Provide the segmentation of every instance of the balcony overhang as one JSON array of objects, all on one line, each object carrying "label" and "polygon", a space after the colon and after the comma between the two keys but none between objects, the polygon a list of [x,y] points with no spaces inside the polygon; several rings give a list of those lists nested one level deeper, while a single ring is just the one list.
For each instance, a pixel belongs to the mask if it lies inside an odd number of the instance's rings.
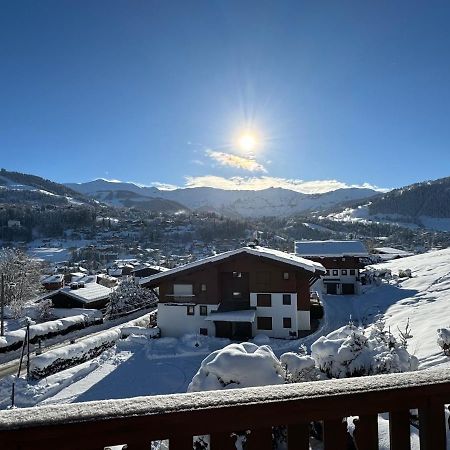
[{"label": "balcony overhang", "polygon": [[238,311],[216,312],[212,312],[211,315],[206,317],[205,320],[210,321],[238,322],[247,322],[254,323],[256,315],[256,310],[236,310]]}]

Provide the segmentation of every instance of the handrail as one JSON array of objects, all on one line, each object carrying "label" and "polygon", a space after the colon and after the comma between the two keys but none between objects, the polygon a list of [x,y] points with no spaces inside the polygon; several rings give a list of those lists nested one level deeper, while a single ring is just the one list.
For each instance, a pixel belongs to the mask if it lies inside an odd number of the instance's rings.
[{"label": "handrail", "polygon": [[[395,414],[408,413],[410,409],[419,408],[421,429],[425,449],[440,450],[445,435],[444,412],[444,403],[450,403],[450,369],[439,369],[397,374],[260,387],[184,394],[163,395],[40,407],[0,411],[0,449],[4,441],[8,443],[7,449],[47,448],[70,449],[103,449],[102,445],[117,443],[128,443],[130,448],[147,448],[142,444],[153,440],[173,438],[175,443],[180,435],[187,438],[182,446],[172,445],[177,449],[188,449],[194,435],[224,433],[238,430],[270,428],[270,426],[304,424],[314,420],[325,420],[325,429],[335,429],[338,422],[344,417],[352,415],[367,417],[383,412]],[[63,446],[51,447],[49,443],[65,437],[67,441]],[[405,435],[406,424],[400,434]],[[336,448],[329,443],[325,448]],[[133,447],[129,442],[139,444]]]}]

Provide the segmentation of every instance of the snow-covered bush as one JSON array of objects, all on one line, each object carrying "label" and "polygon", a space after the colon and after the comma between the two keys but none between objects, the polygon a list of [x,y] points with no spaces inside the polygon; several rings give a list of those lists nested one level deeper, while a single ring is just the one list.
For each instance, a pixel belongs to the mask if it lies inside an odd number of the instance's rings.
[{"label": "snow-covered bush", "polygon": [[416,370],[418,366],[418,359],[414,356],[410,355],[406,349],[398,343],[395,337],[391,333],[384,331],[384,322],[378,322],[365,329],[359,328],[351,324],[342,327],[325,336],[320,337],[311,347],[311,355],[314,359],[318,368],[328,376],[332,378],[339,378],[400,372]]},{"label": "snow-covered bush", "polygon": [[287,382],[293,382],[315,381],[324,378],[323,374],[316,368],[314,359],[308,355],[299,355],[298,353],[288,352],[281,355],[280,360],[281,363],[286,369],[285,377]]},{"label": "snow-covered bush", "polygon": [[398,277],[401,278],[410,278],[412,277],[411,270],[409,269],[399,269],[398,273]]},{"label": "snow-covered bush", "polygon": [[130,279],[128,279],[123,281],[116,290],[112,292],[105,313],[105,317],[109,319],[113,319],[127,313],[147,306],[156,305],[157,299],[155,295],[151,290],[142,287]]},{"label": "snow-covered bush", "polygon": [[188,392],[207,391],[211,390],[241,388],[277,384],[283,384],[285,380],[281,363],[275,355],[270,347],[265,345],[261,346],[248,342],[238,344],[234,343],[229,345],[224,348],[211,353],[208,357],[203,360],[198,371],[192,380],[188,387]]},{"label": "snow-covered bush", "polygon": [[446,328],[442,328],[437,330],[438,337],[437,340],[438,345],[441,347],[444,352],[445,356],[450,356],[450,329]]},{"label": "snow-covered bush", "polygon": [[159,328],[158,327],[150,328],[143,327],[137,326],[128,326],[130,327],[125,327],[121,328],[121,338],[124,339],[131,335],[139,336],[143,336],[149,338],[155,338],[160,337],[161,332]]}]

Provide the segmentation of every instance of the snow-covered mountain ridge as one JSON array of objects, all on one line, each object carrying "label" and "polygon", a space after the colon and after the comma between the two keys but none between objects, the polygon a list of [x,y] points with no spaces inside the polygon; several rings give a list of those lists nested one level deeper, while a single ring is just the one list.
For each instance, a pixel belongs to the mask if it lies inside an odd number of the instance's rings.
[{"label": "snow-covered mountain ridge", "polygon": [[372,197],[378,193],[371,189],[354,188],[340,189],[321,194],[306,194],[281,188],[270,188],[262,190],[227,190],[208,187],[182,188],[171,190],[160,190],[154,187],[142,187],[132,183],[114,182],[101,179],[86,183],[67,183],[66,186],[83,194],[108,203],[110,198],[114,198],[117,207],[117,194],[112,194],[119,191],[133,193],[140,197],[159,198],[176,202],[192,210],[208,210],[231,216],[253,217],[276,216],[286,216],[303,212],[330,209],[344,202],[349,202]]}]

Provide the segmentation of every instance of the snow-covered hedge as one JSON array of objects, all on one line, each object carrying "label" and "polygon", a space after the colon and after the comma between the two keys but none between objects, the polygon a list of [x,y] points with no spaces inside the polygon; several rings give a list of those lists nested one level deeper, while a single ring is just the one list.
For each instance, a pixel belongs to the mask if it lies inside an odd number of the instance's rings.
[{"label": "snow-covered hedge", "polygon": [[160,337],[161,333],[159,327],[149,328],[137,326],[128,326],[130,327],[125,327],[121,328],[121,337],[122,339],[126,338],[131,335],[142,336],[144,336],[150,338],[155,338]]},{"label": "snow-covered hedge", "polygon": [[97,356],[108,348],[113,346],[120,337],[120,329],[115,329],[100,333],[94,336],[85,339],[77,343],[69,345],[53,350],[51,350],[35,357],[31,360],[30,371],[32,378],[39,379],[84,362]]},{"label": "snow-covered hedge", "polygon": [[238,388],[277,384],[281,384],[285,383],[283,367],[269,346],[265,345],[259,346],[249,342],[245,342],[238,344],[234,343],[229,345],[224,348],[211,353],[208,357],[204,359],[198,371],[192,380],[188,387],[188,392]]},{"label": "snow-covered hedge", "polygon": [[441,347],[444,352],[445,355],[450,356],[450,329],[444,328],[442,328],[437,330],[438,337],[437,340],[438,345]]},{"label": "snow-covered hedge", "polygon": [[320,337],[311,347],[311,355],[319,369],[330,377],[337,378],[401,372],[415,370],[418,366],[418,359],[410,354],[403,346],[399,344],[393,335],[384,330],[384,323],[377,323],[365,329],[359,328],[351,324],[340,328],[325,336]]},{"label": "snow-covered hedge", "polygon": [[[36,324],[30,326],[30,343],[36,343],[40,340],[45,340],[60,335],[64,335],[69,333],[72,331],[82,329],[95,323],[100,323],[97,317],[86,314],[81,314],[73,316]],[[21,329],[14,331],[5,333],[5,336],[0,337],[0,353],[4,353],[10,351],[15,350],[21,347],[25,338],[25,329]]]}]

